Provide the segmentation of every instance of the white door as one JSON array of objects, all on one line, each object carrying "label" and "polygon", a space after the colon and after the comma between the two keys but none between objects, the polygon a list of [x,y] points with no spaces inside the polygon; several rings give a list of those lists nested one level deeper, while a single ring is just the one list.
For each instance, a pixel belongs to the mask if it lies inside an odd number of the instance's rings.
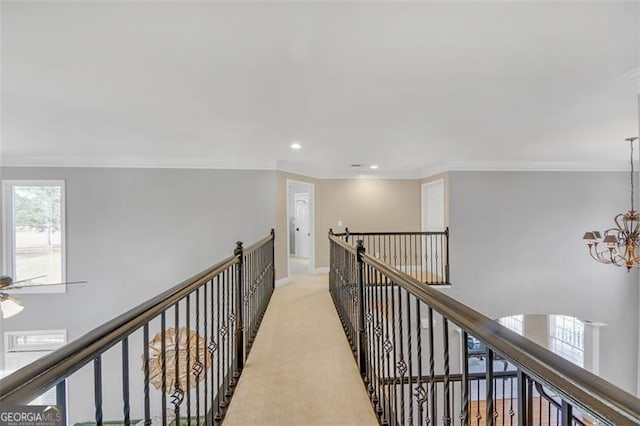
[{"label": "white door", "polygon": [[296,256],[300,257],[309,258],[311,254],[311,249],[310,245],[311,241],[309,210],[309,195],[306,193],[294,195],[295,209],[295,246]]},{"label": "white door", "polygon": [[444,180],[439,180],[430,183],[424,184],[422,188],[422,198],[423,202],[422,209],[423,214],[422,223],[423,231],[442,231],[445,229],[444,194]]}]

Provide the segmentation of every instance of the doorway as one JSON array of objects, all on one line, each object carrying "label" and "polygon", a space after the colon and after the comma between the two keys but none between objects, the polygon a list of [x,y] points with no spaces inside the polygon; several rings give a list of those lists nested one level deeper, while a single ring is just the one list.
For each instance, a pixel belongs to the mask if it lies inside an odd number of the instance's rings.
[{"label": "doorway", "polygon": [[314,254],[314,232],[315,228],[314,223],[314,185],[310,183],[292,180],[287,179],[287,211],[288,233],[288,276],[304,275],[313,274],[315,269]]},{"label": "doorway", "polygon": [[[445,230],[445,192],[443,179],[439,179],[434,181],[423,184],[421,190],[422,206],[422,232],[439,232]],[[422,252],[421,250],[421,260],[419,265],[420,269],[428,274],[437,274],[442,272],[438,270],[438,265],[433,262],[434,256],[438,254],[433,252],[433,246],[430,242],[432,237],[424,235],[421,239]]]},{"label": "doorway", "polygon": [[440,179],[422,185],[422,231],[443,231],[445,228],[445,213],[444,180]]}]

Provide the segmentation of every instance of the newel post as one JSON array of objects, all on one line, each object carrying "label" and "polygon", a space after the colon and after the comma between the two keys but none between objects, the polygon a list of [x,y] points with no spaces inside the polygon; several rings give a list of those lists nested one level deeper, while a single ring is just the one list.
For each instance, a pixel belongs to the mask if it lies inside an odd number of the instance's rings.
[{"label": "newel post", "polygon": [[236,361],[235,370],[233,374],[234,379],[238,379],[244,367],[244,326],[243,322],[244,314],[243,309],[244,287],[243,283],[244,275],[244,270],[243,266],[244,260],[244,251],[242,242],[238,241],[234,250],[234,256],[238,256],[238,262],[236,270],[236,295],[235,299],[236,309],[236,318],[235,343]]},{"label": "newel post", "polygon": [[365,319],[364,284],[364,268],[363,255],[365,252],[365,248],[362,240],[358,240],[356,245],[357,259],[357,278],[358,310],[358,321],[357,325],[358,329],[358,362],[360,373],[363,378],[367,378],[367,369],[366,362],[367,358],[366,349]]},{"label": "newel post", "polygon": [[271,251],[270,256],[271,254],[272,276],[272,291],[275,289],[276,277],[275,251],[275,229],[271,228],[270,234],[272,239],[271,244]]}]

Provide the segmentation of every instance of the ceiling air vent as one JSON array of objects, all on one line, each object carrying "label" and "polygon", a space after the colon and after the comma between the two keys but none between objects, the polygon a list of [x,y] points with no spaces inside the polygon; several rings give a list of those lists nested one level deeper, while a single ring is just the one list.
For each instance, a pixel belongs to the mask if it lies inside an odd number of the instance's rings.
[{"label": "ceiling air vent", "polygon": [[362,166],[362,164],[354,163],[355,164],[351,164],[350,167],[355,168],[363,167]]}]

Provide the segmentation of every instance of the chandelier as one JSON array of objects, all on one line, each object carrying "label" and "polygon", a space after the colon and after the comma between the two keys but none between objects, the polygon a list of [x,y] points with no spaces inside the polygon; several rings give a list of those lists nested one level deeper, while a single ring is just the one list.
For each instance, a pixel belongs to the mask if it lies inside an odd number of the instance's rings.
[{"label": "chandelier", "polygon": [[[586,232],[583,238],[587,243],[591,257],[601,263],[619,266],[625,266],[629,272],[633,266],[640,266],[640,252],[638,254],[640,242],[640,215],[634,208],[634,174],[633,151],[633,143],[639,138],[635,137],[624,139],[630,143],[630,155],[631,171],[630,176],[631,190],[630,194],[631,204],[631,208],[628,212],[619,214],[614,219],[615,227],[608,229],[603,233],[604,237],[597,231]],[[599,242],[605,246],[602,250],[598,250]]]}]

